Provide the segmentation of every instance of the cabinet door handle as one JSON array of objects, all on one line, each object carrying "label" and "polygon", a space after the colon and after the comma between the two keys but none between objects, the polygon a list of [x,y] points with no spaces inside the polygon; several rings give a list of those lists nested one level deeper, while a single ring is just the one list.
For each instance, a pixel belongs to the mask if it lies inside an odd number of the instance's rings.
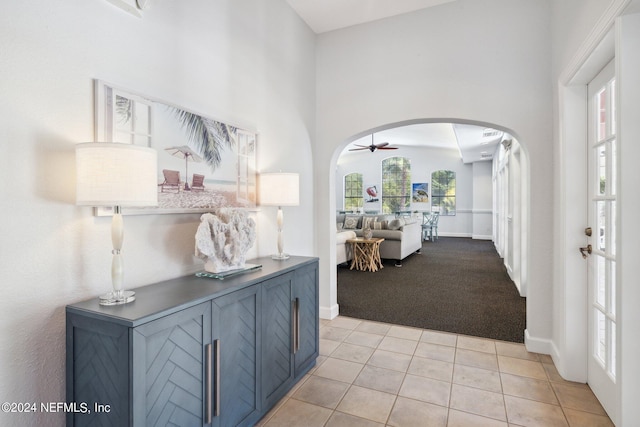
[{"label": "cabinet door handle", "polygon": [[213,394],[212,385],[212,377],[213,373],[212,364],[212,345],[208,343],[205,347],[205,424],[212,424],[212,392]]},{"label": "cabinet door handle", "polygon": [[291,346],[293,353],[294,355],[296,351],[296,335],[297,337],[296,330],[297,325],[296,316],[296,301],[295,299],[291,301],[291,311],[292,315],[291,330]]},{"label": "cabinet door handle", "polygon": [[219,339],[214,340],[214,347],[215,359],[214,363],[215,385],[215,398],[214,411],[213,415],[217,417],[220,416],[220,385],[221,381],[220,374],[220,361],[221,343]]},{"label": "cabinet door handle", "polygon": [[294,355],[299,350],[300,344],[300,311],[299,313],[300,307],[299,298],[295,298],[295,338]]}]

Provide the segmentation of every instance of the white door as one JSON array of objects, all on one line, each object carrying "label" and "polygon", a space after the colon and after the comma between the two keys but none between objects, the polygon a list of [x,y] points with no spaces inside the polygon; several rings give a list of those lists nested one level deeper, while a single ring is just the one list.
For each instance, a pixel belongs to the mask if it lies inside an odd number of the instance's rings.
[{"label": "white door", "polygon": [[588,238],[592,253],[588,258],[589,298],[588,305],[589,341],[588,383],[614,422],[617,418],[617,404],[619,400],[619,376],[617,359],[620,344],[616,338],[617,329],[616,316],[617,312],[616,301],[616,196],[617,192],[615,91],[614,64],[612,60],[589,85],[589,130],[588,179],[589,187],[588,218],[592,236]]}]

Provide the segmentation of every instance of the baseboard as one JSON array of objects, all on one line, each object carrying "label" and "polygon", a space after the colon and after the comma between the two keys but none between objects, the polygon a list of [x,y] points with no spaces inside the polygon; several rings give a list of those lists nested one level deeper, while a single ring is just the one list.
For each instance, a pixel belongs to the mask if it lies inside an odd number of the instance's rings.
[{"label": "baseboard", "polygon": [[528,329],[525,329],[525,345],[528,351],[531,352],[550,355],[553,357],[557,357],[557,350],[551,340],[543,338],[538,338],[532,337],[529,333]]},{"label": "baseboard", "polygon": [[465,233],[445,232],[439,232],[438,235],[440,237],[460,237],[467,238],[472,237],[472,234],[470,233]]},{"label": "baseboard", "polygon": [[323,319],[327,319],[329,320],[333,319],[338,316],[339,312],[339,305],[335,304],[334,306],[330,307],[326,307],[320,306],[319,309],[319,317]]},{"label": "baseboard", "polygon": [[470,238],[480,240],[493,240],[493,236],[491,235],[482,235],[470,233],[466,233],[446,232],[439,232],[439,237],[451,237]]},{"label": "baseboard", "polygon": [[472,239],[483,240],[492,240],[493,238],[493,236],[491,235],[479,235],[473,234],[472,237]]}]

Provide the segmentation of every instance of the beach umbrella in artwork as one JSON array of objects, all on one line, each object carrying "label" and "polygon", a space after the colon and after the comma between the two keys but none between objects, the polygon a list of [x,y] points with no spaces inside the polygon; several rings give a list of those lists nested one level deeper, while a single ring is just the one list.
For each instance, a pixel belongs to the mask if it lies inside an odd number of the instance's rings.
[{"label": "beach umbrella in artwork", "polygon": [[198,162],[202,162],[204,160],[200,156],[189,147],[185,145],[181,146],[176,146],[167,148],[164,150],[173,156],[185,159],[185,190],[190,190],[188,183],[188,161]]}]

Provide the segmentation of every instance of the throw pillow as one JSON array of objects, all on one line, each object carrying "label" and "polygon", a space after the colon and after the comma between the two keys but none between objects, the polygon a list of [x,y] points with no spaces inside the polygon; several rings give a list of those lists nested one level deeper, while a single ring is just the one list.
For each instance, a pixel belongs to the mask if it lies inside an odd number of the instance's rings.
[{"label": "throw pillow", "polygon": [[402,219],[393,219],[395,220],[391,220],[388,224],[388,228],[391,230],[398,230],[404,226],[405,224],[404,220]]},{"label": "throw pillow", "polygon": [[358,222],[360,217],[356,215],[347,215],[345,218],[344,222],[343,229],[355,229],[357,228]]},{"label": "throw pillow", "polygon": [[364,217],[363,218],[362,225],[362,229],[369,228],[373,228],[373,225],[374,223],[377,219],[377,217],[372,217],[366,216]]},{"label": "throw pillow", "polygon": [[373,228],[374,230],[378,230],[387,229],[387,221],[377,221],[373,223]]}]

